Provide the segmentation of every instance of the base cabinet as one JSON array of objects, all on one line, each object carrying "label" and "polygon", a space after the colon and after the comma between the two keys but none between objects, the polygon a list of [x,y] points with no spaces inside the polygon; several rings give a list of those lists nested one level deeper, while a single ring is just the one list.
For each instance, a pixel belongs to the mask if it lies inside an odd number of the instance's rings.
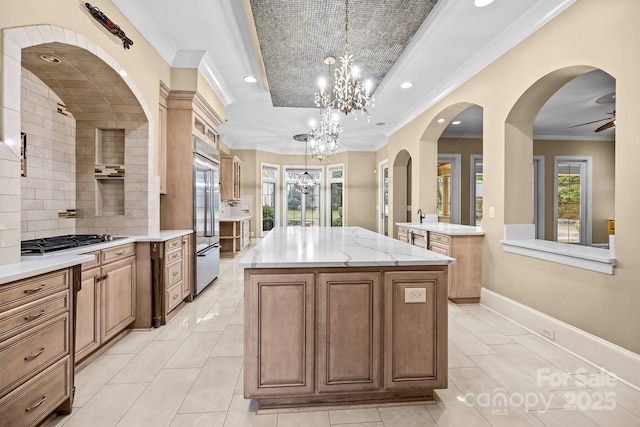
[{"label": "base cabinet", "polygon": [[80,268],[68,268],[19,281],[0,285],[0,427],[27,426],[36,426],[52,413],[70,413],[73,402],[73,332],[74,316],[72,303],[74,291],[80,285],[74,286],[73,281],[80,280]]},{"label": "base cabinet", "polygon": [[[245,269],[245,364],[244,397],[258,399],[260,409],[395,402],[433,401],[435,388],[447,388],[447,266],[430,266],[428,270],[377,267],[368,271],[364,268],[312,269]],[[419,294],[419,299],[406,297],[412,292]]]},{"label": "base cabinet", "polygon": [[98,350],[106,343],[132,324],[135,319],[136,311],[136,269],[135,244],[131,243],[114,247],[91,253],[94,257],[94,261],[82,265],[82,285],[76,299],[77,325],[75,333],[75,357],[76,363]]},{"label": "base cabinet", "polygon": [[429,245],[428,249],[434,252],[455,258],[458,262],[451,266],[448,281],[448,297],[452,302],[459,303],[476,303],[480,301],[480,297],[482,285],[482,248],[483,236],[473,235],[449,235],[433,232],[429,232]]},{"label": "base cabinet", "polygon": [[221,257],[235,257],[240,252],[250,245],[250,219],[236,220],[230,220],[220,219],[220,236],[221,248],[220,253]]}]

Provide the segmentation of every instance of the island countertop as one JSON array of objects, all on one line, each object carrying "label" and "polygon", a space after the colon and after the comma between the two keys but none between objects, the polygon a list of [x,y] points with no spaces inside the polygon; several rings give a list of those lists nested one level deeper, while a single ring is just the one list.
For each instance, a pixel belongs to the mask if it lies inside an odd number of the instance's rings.
[{"label": "island countertop", "polygon": [[429,251],[359,227],[279,227],[271,230],[261,241],[239,260],[238,265],[243,268],[284,268],[329,267],[388,266],[448,265],[455,263],[455,259]]},{"label": "island countertop", "polygon": [[485,235],[480,226],[473,226],[440,222],[426,222],[424,223],[396,223],[397,226],[401,226],[419,230],[422,230],[439,233],[447,235]]}]

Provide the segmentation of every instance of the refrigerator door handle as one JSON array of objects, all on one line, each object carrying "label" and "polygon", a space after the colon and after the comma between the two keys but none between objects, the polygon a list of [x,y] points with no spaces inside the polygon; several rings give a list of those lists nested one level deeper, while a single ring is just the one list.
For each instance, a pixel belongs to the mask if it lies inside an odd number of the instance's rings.
[{"label": "refrigerator door handle", "polygon": [[211,220],[212,215],[211,214],[212,205],[211,202],[211,187],[212,183],[211,176],[212,172],[209,168],[204,175],[204,181],[205,186],[204,195],[204,237],[211,237],[212,233]]}]

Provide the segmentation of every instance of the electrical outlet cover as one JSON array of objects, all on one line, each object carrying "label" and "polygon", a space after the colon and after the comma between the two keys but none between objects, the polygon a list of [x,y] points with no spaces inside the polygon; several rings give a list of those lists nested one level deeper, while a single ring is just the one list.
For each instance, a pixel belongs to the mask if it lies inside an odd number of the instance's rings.
[{"label": "electrical outlet cover", "polygon": [[426,288],[405,288],[405,294],[404,303],[426,303]]}]

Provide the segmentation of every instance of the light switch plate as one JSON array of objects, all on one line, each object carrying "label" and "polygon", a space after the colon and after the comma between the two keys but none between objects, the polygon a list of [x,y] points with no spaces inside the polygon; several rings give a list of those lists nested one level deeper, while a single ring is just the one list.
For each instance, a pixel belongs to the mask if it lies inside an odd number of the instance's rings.
[{"label": "light switch plate", "polygon": [[405,288],[405,294],[404,303],[426,303],[426,288]]}]

